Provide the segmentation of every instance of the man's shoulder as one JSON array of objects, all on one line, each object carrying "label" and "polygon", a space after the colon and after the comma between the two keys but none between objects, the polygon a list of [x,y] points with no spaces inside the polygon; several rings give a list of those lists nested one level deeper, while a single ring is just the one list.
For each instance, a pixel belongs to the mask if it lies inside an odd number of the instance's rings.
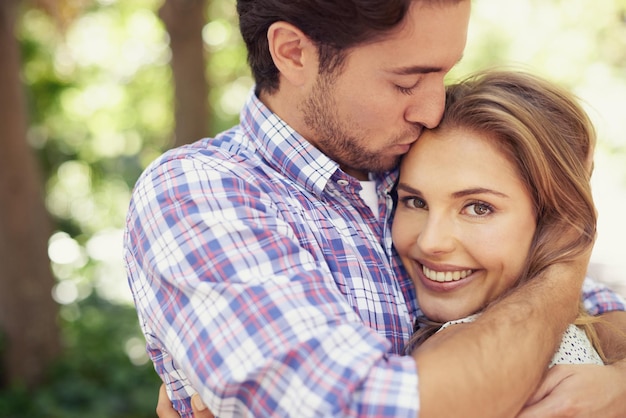
[{"label": "man's shoulder", "polygon": [[253,141],[246,135],[240,125],[236,125],[230,129],[220,133],[213,137],[209,137],[203,138],[189,144],[183,145],[165,152],[162,156],[164,160],[173,159],[189,158],[208,159],[227,159],[241,155],[250,156],[256,152],[256,148]]},{"label": "man's shoulder", "polygon": [[150,195],[171,194],[174,190],[178,194],[203,190],[224,190],[257,189],[262,190],[276,186],[278,176],[282,177],[261,155],[252,140],[242,133],[242,130],[233,128],[214,137],[204,139],[166,151],[151,163],[144,171],[138,180],[135,189],[135,193],[146,193]]},{"label": "man's shoulder", "polygon": [[252,141],[243,134],[240,128],[236,126],[213,137],[209,137],[165,151],[146,168],[145,172],[175,169],[180,167],[195,168],[212,168],[220,170],[229,167],[229,161],[238,164],[230,168],[245,169],[246,161],[250,164],[257,164],[256,149]]}]

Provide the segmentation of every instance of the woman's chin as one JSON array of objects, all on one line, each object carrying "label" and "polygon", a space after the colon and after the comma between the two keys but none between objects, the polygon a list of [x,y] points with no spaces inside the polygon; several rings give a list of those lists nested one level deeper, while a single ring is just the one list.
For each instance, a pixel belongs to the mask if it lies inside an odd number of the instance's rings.
[{"label": "woman's chin", "polygon": [[426,309],[422,309],[422,311],[426,317],[435,322],[444,323],[464,318],[473,314],[475,311],[467,311],[469,312],[458,310],[450,311],[442,309],[431,309],[433,310]]}]

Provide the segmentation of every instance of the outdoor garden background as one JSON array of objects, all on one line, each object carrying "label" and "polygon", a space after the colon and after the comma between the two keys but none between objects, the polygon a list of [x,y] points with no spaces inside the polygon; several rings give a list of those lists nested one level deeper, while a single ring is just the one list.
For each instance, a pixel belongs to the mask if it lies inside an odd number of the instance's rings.
[{"label": "outdoor garden background", "polygon": [[[131,190],[142,169],[167,148],[213,134],[237,123],[238,111],[252,84],[238,31],[234,0],[1,0],[0,9],[0,417],[153,417],[159,382],[146,355],[122,265],[122,232]],[[599,233],[590,268],[591,274],[626,295],[626,13],[626,0],[474,0],[468,45],[463,60],[450,75],[451,81],[473,70],[493,65],[514,65],[540,73],[572,89],[582,99],[595,122],[599,135],[593,184],[599,215]]]}]

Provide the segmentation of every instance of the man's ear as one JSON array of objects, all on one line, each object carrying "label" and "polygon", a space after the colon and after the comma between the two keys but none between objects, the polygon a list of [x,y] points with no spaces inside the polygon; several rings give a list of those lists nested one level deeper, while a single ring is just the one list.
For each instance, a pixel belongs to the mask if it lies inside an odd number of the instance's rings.
[{"label": "man's ear", "polygon": [[305,34],[295,26],[283,21],[279,21],[273,23],[269,28],[267,33],[269,50],[275,65],[279,71],[281,76],[287,81],[295,86],[301,86],[307,83],[308,77],[317,75],[317,48]]}]

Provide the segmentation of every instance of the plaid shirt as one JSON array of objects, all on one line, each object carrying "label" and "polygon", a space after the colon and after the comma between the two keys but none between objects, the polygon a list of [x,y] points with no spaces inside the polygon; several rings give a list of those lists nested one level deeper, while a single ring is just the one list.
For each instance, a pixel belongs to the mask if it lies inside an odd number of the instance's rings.
[{"label": "plaid shirt", "polygon": [[[183,417],[191,416],[189,399],[195,387],[216,415],[285,416],[415,416],[419,408],[416,392],[418,380],[413,358],[399,355],[412,330],[417,309],[413,286],[402,270],[392,246],[390,228],[393,201],[391,193],[398,173],[376,176],[380,213],[375,216],[359,195],[360,183],[340,170],[339,166],[302,138],[252,95],[241,113],[241,124],[213,139],[206,139],[166,153],[144,172],[135,189],[127,221],[125,257],[129,281],[151,359],[168,388],[170,398]],[[624,309],[617,297],[603,288],[589,285],[588,305],[599,309]]]}]

